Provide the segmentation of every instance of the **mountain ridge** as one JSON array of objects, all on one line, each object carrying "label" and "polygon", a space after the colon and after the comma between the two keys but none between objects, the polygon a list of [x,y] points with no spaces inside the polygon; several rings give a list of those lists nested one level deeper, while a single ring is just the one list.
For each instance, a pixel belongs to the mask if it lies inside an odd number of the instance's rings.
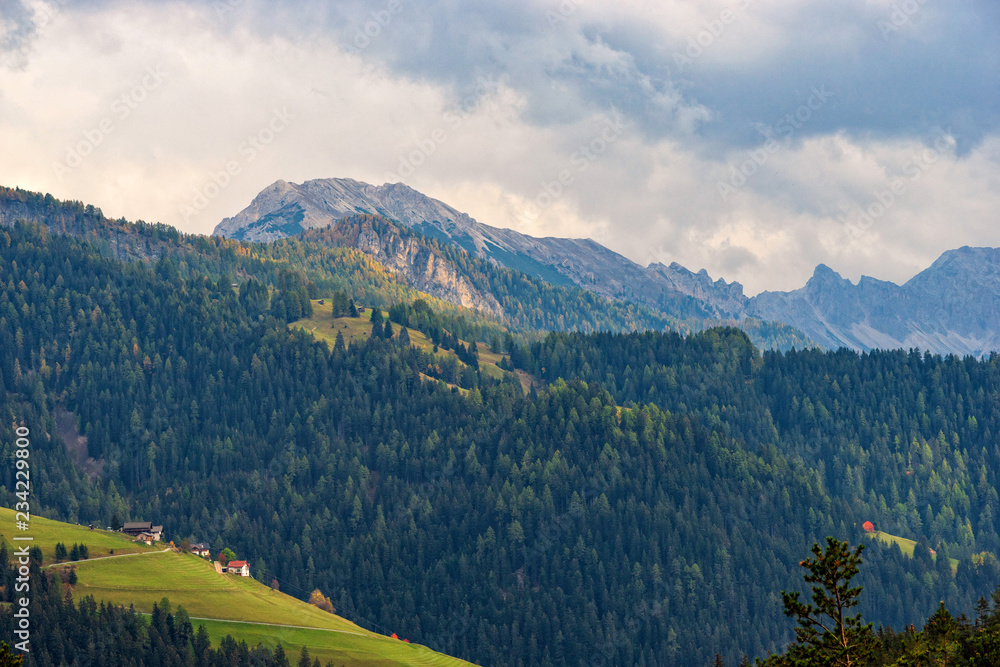
[{"label": "mountain ridge", "polygon": [[855,284],[822,263],[803,287],[785,292],[771,290],[748,298],[741,283],[712,278],[704,268],[696,273],[677,263],[653,263],[644,267],[590,239],[537,238],[480,223],[467,214],[400,183],[376,186],[351,179],[315,179],[299,184],[277,181],[261,192],[247,208],[217,225],[214,234],[243,240],[266,241],[334,223],[338,219],[358,212],[384,216],[426,236],[463,248],[471,254],[559,285],[575,285],[607,298],[631,301],[677,319],[776,322],[796,330],[827,350],[845,347],[861,352],[875,349],[916,348],[943,354],[983,356],[1000,347],[1000,249],[965,247],[943,253],[932,265],[902,285],[864,276]]},{"label": "mountain ridge", "polygon": [[[673,282],[664,276],[670,269],[664,269],[652,276],[641,266],[590,239],[538,238],[480,223],[467,214],[400,183],[377,186],[346,178],[313,179],[300,184],[277,181],[261,191],[249,206],[238,214],[220,222],[212,234],[240,240],[267,242],[313,228],[330,225],[338,219],[358,212],[386,217],[427,236],[459,246],[471,254],[538,277],[560,286],[576,285],[605,297],[631,300],[639,304],[660,309],[676,317],[727,317],[731,313],[709,306],[674,286],[685,282],[680,276]],[[637,293],[634,286],[642,286],[642,291]]]}]

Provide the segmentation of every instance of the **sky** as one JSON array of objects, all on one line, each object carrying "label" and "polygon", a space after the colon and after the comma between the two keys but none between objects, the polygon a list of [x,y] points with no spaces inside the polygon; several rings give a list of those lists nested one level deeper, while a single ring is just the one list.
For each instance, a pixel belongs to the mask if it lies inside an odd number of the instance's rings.
[{"label": "sky", "polygon": [[1000,4],[993,0],[507,0],[502,2],[389,0],[159,0],[0,0],[0,183],[94,204],[111,217],[169,223],[187,232],[207,234],[274,181],[345,177],[373,183],[402,182],[492,225],[535,235],[591,238],[641,264],[674,262],[743,284],[747,293],[801,288],[821,262],[855,282],[862,274],[903,283],[944,252],[964,245],[1000,247]]}]

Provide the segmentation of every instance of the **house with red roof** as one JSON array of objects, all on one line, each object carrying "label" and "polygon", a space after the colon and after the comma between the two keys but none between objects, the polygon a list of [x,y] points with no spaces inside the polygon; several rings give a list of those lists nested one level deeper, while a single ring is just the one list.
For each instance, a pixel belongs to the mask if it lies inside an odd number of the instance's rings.
[{"label": "house with red roof", "polygon": [[226,566],[226,572],[230,574],[238,574],[244,577],[250,577],[250,573],[248,563],[243,560],[231,560]]}]

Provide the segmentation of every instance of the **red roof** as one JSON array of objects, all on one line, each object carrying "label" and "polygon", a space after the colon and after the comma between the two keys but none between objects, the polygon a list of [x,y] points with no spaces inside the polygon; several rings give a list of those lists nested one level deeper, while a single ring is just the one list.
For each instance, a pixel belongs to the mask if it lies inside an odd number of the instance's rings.
[{"label": "red roof", "polygon": [[241,568],[247,565],[247,562],[242,560],[233,560],[228,562],[228,568]]}]

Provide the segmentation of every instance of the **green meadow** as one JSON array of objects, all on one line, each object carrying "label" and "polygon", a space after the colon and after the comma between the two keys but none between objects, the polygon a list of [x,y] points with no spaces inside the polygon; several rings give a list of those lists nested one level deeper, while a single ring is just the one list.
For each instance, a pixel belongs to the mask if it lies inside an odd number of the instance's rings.
[{"label": "green meadow", "polygon": [[[328,661],[339,667],[417,665],[459,667],[470,663],[437,653],[425,647],[396,640],[371,632],[347,620],[264,585],[251,578],[219,574],[210,561],[158,544],[151,547],[135,544],[122,534],[32,517],[29,531],[17,531],[14,510],[0,508],[0,534],[11,548],[14,536],[32,536],[31,545],[42,548],[45,567],[63,573],[74,567],[79,581],[73,588],[74,597],[92,596],[98,601],[125,606],[132,605],[139,612],[150,613],[154,605],[167,598],[174,609],[183,605],[196,627],[204,624],[214,644],[227,635],[251,645],[261,644],[273,648],[280,642],[293,663],[304,645],[324,666]],[[91,552],[89,560],[53,562],[55,545],[58,541],[68,545],[85,543]]]}]

